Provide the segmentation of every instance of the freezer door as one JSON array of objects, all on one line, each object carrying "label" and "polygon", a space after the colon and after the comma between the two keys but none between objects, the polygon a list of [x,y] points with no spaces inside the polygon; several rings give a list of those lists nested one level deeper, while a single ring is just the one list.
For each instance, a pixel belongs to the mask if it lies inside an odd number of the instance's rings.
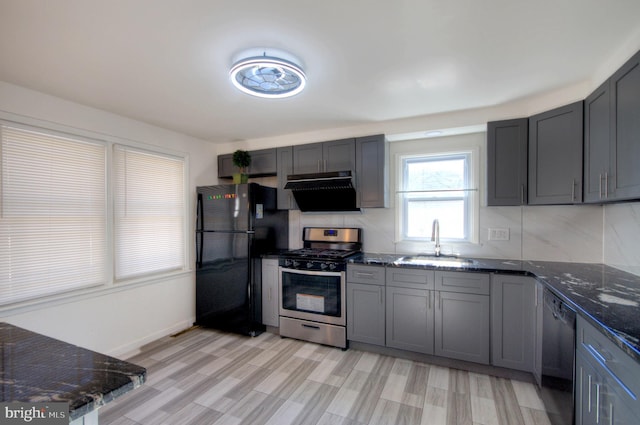
[{"label": "freezer door", "polygon": [[214,231],[218,230],[227,231],[244,231],[249,230],[251,215],[249,189],[249,185],[245,184],[229,185],[206,186],[197,188],[197,216],[196,229],[199,231]]}]

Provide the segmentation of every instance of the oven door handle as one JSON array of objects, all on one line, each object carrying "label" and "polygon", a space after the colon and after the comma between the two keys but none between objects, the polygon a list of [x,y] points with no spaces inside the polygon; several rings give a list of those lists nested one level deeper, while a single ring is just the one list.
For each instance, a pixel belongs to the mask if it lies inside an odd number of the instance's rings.
[{"label": "oven door handle", "polygon": [[281,273],[288,273],[305,275],[320,276],[340,276],[344,274],[344,272],[336,271],[313,271],[293,269],[286,268],[281,266],[280,269]]}]

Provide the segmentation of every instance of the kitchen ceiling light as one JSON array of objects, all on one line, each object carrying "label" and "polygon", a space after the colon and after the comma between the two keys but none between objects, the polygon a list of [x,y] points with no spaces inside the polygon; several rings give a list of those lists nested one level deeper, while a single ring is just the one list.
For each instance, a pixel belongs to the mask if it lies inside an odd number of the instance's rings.
[{"label": "kitchen ceiling light", "polygon": [[306,77],[301,67],[292,61],[272,56],[267,56],[266,53],[261,56],[253,56],[244,58],[234,63],[230,71],[230,77],[233,84],[240,90],[248,94],[259,97],[270,98],[283,98],[293,96],[301,92],[304,88],[306,84]]}]

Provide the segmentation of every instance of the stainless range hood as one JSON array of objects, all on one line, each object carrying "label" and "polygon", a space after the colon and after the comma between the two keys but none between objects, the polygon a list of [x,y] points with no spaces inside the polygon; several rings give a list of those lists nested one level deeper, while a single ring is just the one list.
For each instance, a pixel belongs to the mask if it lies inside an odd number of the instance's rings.
[{"label": "stainless range hood", "polygon": [[288,175],[287,182],[284,188],[291,189],[298,206],[302,212],[336,212],[361,211],[356,206],[356,193],[354,179],[351,171],[340,171],[338,172],[332,172],[305,174]]}]

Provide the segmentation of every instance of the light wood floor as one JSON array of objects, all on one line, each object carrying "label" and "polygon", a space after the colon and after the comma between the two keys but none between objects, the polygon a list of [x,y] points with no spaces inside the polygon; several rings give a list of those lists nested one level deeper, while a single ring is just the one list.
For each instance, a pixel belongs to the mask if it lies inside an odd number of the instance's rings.
[{"label": "light wood floor", "polygon": [[175,337],[167,337],[145,348],[141,354],[128,360],[148,368],[147,382],[140,388],[99,409],[100,425],[126,425],[145,424],[160,425],[267,424],[271,425],[304,424],[331,424],[354,425],[363,424],[480,425],[549,425],[549,421],[533,384],[463,371],[351,349],[347,351],[280,337],[269,333],[252,338],[203,329],[195,329]]}]

